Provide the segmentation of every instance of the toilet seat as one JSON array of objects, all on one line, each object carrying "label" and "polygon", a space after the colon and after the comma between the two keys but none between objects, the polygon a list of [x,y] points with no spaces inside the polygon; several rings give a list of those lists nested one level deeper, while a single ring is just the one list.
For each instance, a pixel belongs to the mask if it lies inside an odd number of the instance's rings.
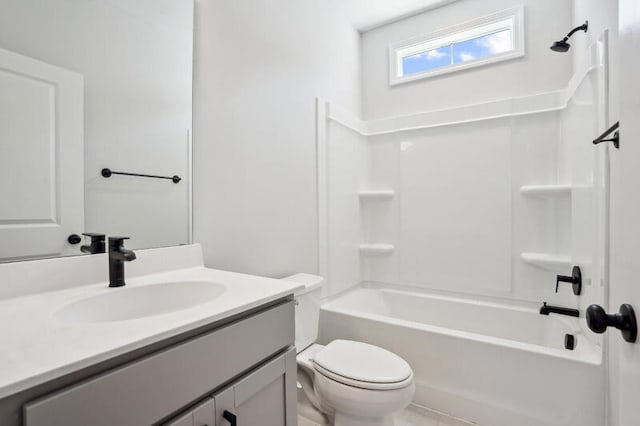
[{"label": "toilet seat", "polygon": [[345,340],[335,340],[319,351],[313,357],[314,370],[330,379],[345,385],[363,389],[376,390],[393,390],[405,388],[413,383],[413,374],[411,368],[402,358],[391,352],[376,346],[360,342]]}]

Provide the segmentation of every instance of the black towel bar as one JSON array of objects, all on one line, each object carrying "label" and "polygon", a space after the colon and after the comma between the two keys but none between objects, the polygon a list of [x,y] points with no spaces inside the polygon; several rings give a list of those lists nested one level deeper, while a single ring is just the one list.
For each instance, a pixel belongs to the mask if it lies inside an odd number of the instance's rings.
[{"label": "black towel bar", "polygon": [[113,171],[108,168],[103,168],[101,171],[101,175],[106,178],[112,177],[110,176],[115,175],[122,175],[140,177],[152,178],[161,179],[171,180],[175,184],[179,183],[182,179],[179,176],[175,175],[171,177],[145,174],[130,173]]}]

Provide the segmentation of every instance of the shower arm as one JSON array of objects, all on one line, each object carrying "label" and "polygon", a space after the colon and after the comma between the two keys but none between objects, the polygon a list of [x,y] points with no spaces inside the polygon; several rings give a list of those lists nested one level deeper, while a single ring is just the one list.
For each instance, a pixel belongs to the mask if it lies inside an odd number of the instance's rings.
[{"label": "shower arm", "polygon": [[575,33],[579,31],[583,31],[587,32],[588,28],[588,21],[585,21],[585,23],[573,29],[564,37],[563,41],[565,41],[565,42]]}]

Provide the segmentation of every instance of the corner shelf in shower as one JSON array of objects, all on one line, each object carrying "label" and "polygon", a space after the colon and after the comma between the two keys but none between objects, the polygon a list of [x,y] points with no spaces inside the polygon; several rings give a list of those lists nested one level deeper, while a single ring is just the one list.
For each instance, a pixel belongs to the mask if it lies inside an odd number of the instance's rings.
[{"label": "corner shelf in shower", "polygon": [[549,184],[547,185],[525,185],[520,188],[520,193],[525,196],[546,197],[558,197],[569,196],[571,195],[572,185],[570,184]]},{"label": "corner shelf in shower", "polygon": [[389,254],[393,252],[395,248],[393,244],[386,244],[379,243],[375,244],[360,244],[359,248],[361,255],[368,256],[375,256],[380,255]]},{"label": "corner shelf in shower", "polygon": [[543,253],[523,252],[520,257],[524,262],[540,268],[556,272],[566,272],[571,268],[572,264],[571,256],[566,255],[562,255]]},{"label": "corner shelf in shower", "polygon": [[392,199],[395,195],[395,191],[391,190],[363,190],[359,192],[359,197],[361,201],[370,200],[387,200]]}]

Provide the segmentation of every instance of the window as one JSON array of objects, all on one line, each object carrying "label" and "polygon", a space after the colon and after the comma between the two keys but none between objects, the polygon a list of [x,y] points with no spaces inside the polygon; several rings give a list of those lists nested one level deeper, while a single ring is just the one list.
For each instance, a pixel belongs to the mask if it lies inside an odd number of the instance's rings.
[{"label": "window", "polygon": [[523,6],[515,8],[507,10],[429,35],[396,43],[390,46],[390,84],[392,85],[497,62],[524,56]]}]

